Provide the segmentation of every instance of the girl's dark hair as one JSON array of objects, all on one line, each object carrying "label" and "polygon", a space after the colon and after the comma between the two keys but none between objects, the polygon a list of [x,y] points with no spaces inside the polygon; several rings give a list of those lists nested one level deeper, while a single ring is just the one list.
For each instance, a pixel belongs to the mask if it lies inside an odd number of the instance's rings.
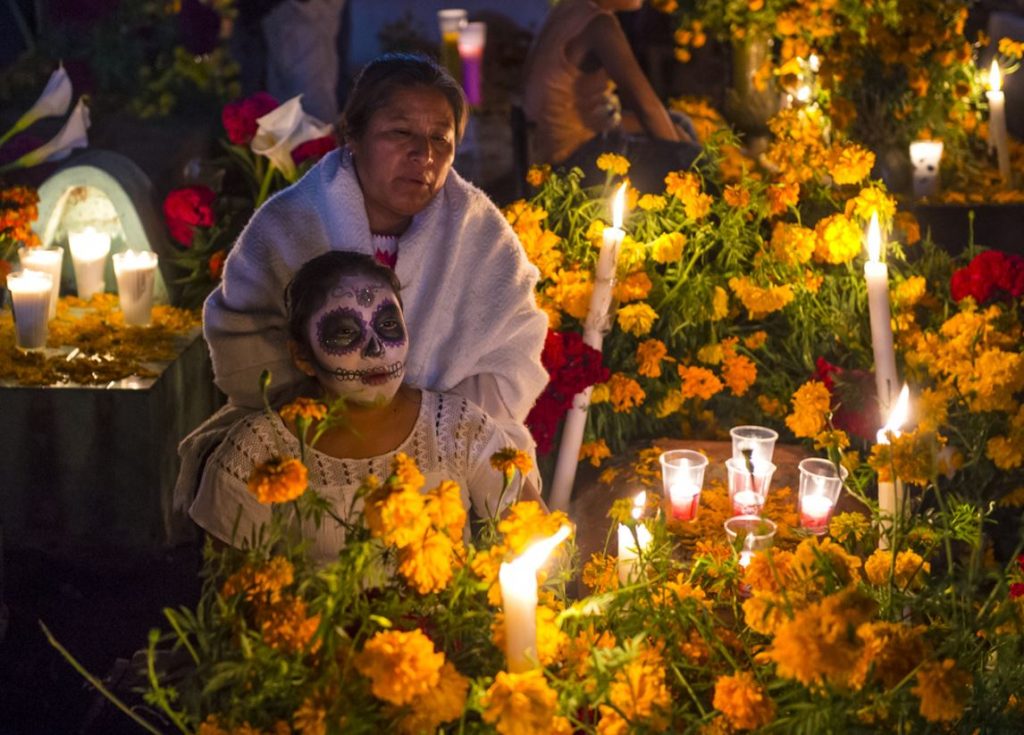
[{"label": "girl's dark hair", "polygon": [[286,288],[285,293],[289,336],[301,345],[308,347],[307,327],[309,320],[324,304],[341,277],[359,275],[377,279],[389,285],[401,306],[400,281],[391,269],[379,263],[370,255],[351,251],[330,251],[308,261],[300,268]]},{"label": "girl's dark hair", "polygon": [[374,113],[387,105],[395,92],[410,88],[423,87],[436,90],[443,94],[451,107],[455,124],[456,143],[460,142],[466,126],[467,102],[461,86],[446,69],[433,60],[423,55],[403,53],[387,53],[369,62],[359,74],[349,95],[339,123],[340,137],[343,143],[348,140],[358,140],[362,138]]}]

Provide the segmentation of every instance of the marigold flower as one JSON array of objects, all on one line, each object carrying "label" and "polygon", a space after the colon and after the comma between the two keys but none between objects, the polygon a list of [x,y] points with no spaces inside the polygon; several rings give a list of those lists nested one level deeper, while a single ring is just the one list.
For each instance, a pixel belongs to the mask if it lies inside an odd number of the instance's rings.
[{"label": "marigold flower", "polygon": [[502,473],[510,480],[516,471],[519,471],[521,475],[525,477],[532,470],[533,466],[532,460],[528,454],[514,447],[507,447],[493,454],[490,459],[492,467]]},{"label": "marigold flower", "polygon": [[881,189],[875,186],[869,186],[861,189],[857,196],[848,201],[845,208],[845,217],[855,217],[864,222],[869,221],[873,213],[877,215],[882,222],[892,221],[896,211],[896,201]]},{"label": "marigold flower", "polygon": [[715,286],[711,302],[711,321],[718,321],[728,316],[729,310],[729,297],[727,292],[720,286]]},{"label": "marigold flower", "polygon": [[601,466],[602,460],[611,456],[611,452],[603,438],[595,441],[582,443],[579,454],[579,461],[589,460],[592,466],[597,467]]},{"label": "marigold flower", "polygon": [[834,515],[829,524],[829,532],[831,536],[841,543],[856,543],[866,538],[871,526],[866,517],[860,513],[845,512]]},{"label": "marigold flower", "polygon": [[354,663],[357,670],[371,680],[371,692],[378,698],[396,705],[405,705],[439,685],[441,669],[445,662],[444,653],[435,651],[434,643],[419,629],[409,631],[392,630],[378,632],[366,643],[362,651],[355,656]]},{"label": "marigold flower", "polygon": [[395,490],[385,484],[373,491],[366,499],[364,507],[364,519],[372,535],[390,545],[401,548],[422,539],[430,524],[430,519],[425,512],[426,499],[419,491],[407,485]]},{"label": "marigold flower", "polygon": [[540,187],[550,178],[551,172],[551,166],[547,164],[530,166],[526,176],[526,180],[532,187]]},{"label": "marigold flower", "polygon": [[679,232],[669,232],[658,236],[655,240],[650,243],[651,258],[658,263],[665,264],[678,262],[682,255],[683,249],[687,241],[686,235]]},{"label": "marigold flower", "polygon": [[645,211],[661,211],[666,207],[667,201],[664,196],[649,194],[642,195],[638,201],[639,208]]},{"label": "marigold flower", "polygon": [[901,242],[908,246],[913,245],[919,242],[921,238],[921,234],[920,225],[917,219],[911,212],[901,211],[896,214],[894,218],[894,225],[896,229],[901,235]]},{"label": "marigold flower", "polygon": [[539,227],[541,222],[548,217],[547,211],[540,207],[536,207],[523,200],[517,200],[503,210],[507,220],[517,234]]},{"label": "marigold flower", "polygon": [[910,690],[920,698],[920,714],[930,722],[953,722],[962,716],[972,685],[972,679],[970,674],[959,669],[953,659],[945,659],[940,662],[926,662],[917,671],[917,684]]},{"label": "marigold flower", "polygon": [[638,345],[636,354],[637,370],[639,375],[652,378],[657,378],[662,376],[661,363],[667,356],[667,349],[662,341],[655,339],[648,339]]},{"label": "marigold flower", "polygon": [[665,683],[665,667],[661,656],[654,651],[648,650],[616,672],[609,689],[609,698],[616,711],[620,713],[634,725],[645,723],[651,728],[657,731],[665,727],[667,723],[666,713],[670,707],[671,695]]},{"label": "marigold flower", "polygon": [[326,417],[328,410],[326,405],[319,401],[314,399],[304,397],[300,397],[280,409],[280,415],[283,420],[288,423],[293,423],[301,418],[310,421],[316,421],[321,420]]},{"label": "marigold flower", "polygon": [[751,195],[749,189],[744,186],[737,184],[733,184],[726,187],[723,193],[723,198],[726,203],[735,208],[741,208],[749,206],[751,201]]},{"label": "marigold flower", "polygon": [[446,587],[452,578],[453,568],[457,566],[453,559],[453,553],[457,544],[461,549],[461,541],[456,541],[444,534],[430,529],[423,538],[400,549],[398,571],[408,584],[420,594],[425,595],[440,591]]},{"label": "marigold flower", "polygon": [[785,408],[783,403],[777,398],[765,395],[759,395],[756,400],[759,408],[768,416],[780,418],[785,414]]},{"label": "marigold flower", "polygon": [[878,549],[864,562],[864,570],[868,580],[873,586],[882,586],[888,583],[891,569],[893,573],[893,582],[898,588],[905,589],[912,583],[920,582],[923,577],[930,572],[930,563],[926,561],[918,554],[911,550],[900,551],[896,557],[895,567],[893,567],[893,556],[891,551]]},{"label": "marigold flower", "polygon": [[681,394],[684,400],[688,398],[697,398],[708,400],[723,389],[723,383],[708,369],[696,366],[687,366],[681,365],[676,369],[682,381]]},{"label": "marigold flower", "polygon": [[665,177],[666,193],[678,199],[683,203],[686,216],[692,220],[698,220],[709,214],[713,199],[708,195],[701,192],[702,185],[698,176],[691,172],[671,172]]},{"label": "marigold flower", "polygon": [[419,492],[425,484],[425,479],[416,464],[414,459],[403,453],[398,453],[394,460],[392,472],[392,477],[388,479],[390,483]]},{"label": "marigold flower", "polygon": [[645,299],[648,295],[653,285],[649,277],[645,271],[639,271],[630,274],[620,281],[616,283],[613,289],[613,297],[622,304],[634,301]]},{"label": "marigold flower", "polygon": [[757,285],[747,278],[733,277],[728,282],[729,287],[737,296],[748,311],[749,319],[759,319],[788,305],[795,297],[792,286],[788,284],[764,288]]},{"label": "marigold flower", "polygon": [[581,578],[584,585],[594,594],[600,594],[617,588],[619,583],[617,569],[617,557],[610,555],[598,553],[592,553],[590,560],[582,567]]},{"label": "marigold flower", "polygon": [[757,367],[751,359],[743,355],[736,355],[725,359],[722,368],[722,378],[725,384],[734,395],[743,397],[757,379]]},{"label": "marigold flower", "polygon": [[855,184],[865,179],[870,173],[875,161],[875,154],[869,150],[855,144],[833,145],[828,162],[829,172],[834,182],[839,185]]},{"label": "marigold flower", "polygon": [[776,259],[785,264],[796,265],[808,262],[813,254],[817,245],[817,237],[814,231],[796,224],[779,221],[774,225],[770,242],[772,253]]},{"label": "marigold flower", "polygon": [[499,581],[500,566],[503,562],[508,550],[504,545],[496,545],[485,551],[478,551],[470,561],[470,568],[476,576],[488,584],[488,603],[498,607],[501,603],[501,591]]},{"label": "marigold flower", "polygon": [[607,382],[594,384],[591,394],[591,404],[596,405],[609,402],[610,400],[610,390]]},{"label": "marigold flower", "polygon": [[[285,596],[277,601],[260,609],[257,617],[261,635],[265,643],[274,649],[287,653],[296,653],[310,649],[310,644],[320,624],[320,614],[308,616],[306,602],[300,598]],[[318,640],[311,649],[316,650],[319,646]]]},{"label": "marigold flower", "polygon": [[858,689],[862,687],[870,670],[873,679],[882,682],[886,689],[891,689],[901,682],[920,662],[924,658],[925,650],[921,637],[926,628],[882,621],[876,621],[863,624],[857,629],[857,637],[863,642],[863,650],[851,683]]},{"label": "marigold flower", "polygon": [[787,211],[790,207],[795,207],[799,200],[800,187],[799,183],[786,181],[773,184],[767,188],[766,194],[768,199],[770,215],[775,216],[782,214]]},{"label": "marigold flower", "polygon": [[696,357],[699,362],[709,365],[717,365],[721,363],[724,358],[724,350],[721,342],[715,342],[703,346],[697,352]]},{"label": "marigold flower", "polygon": [[459,485],[453,481],[445,480],[425,495],[426,507],[426,512],[431,522],[437,529],[446,531],[449,538],[456,540],[461,538],[467,515],[463,502],[461,489]]},{"label": "marigold flower", "polygon": [[554,282],[544,290],[544,295],[557,305],[562,311],[576,319],[581,320],[586,318],[593,289],[593,283],[590,272],[575,270],[559,270],[549,277]]},{"label": "marigold flower", "polygon": [[557,693],[550,688],[541,670],[531,670],[519,674],[500,671],[496,676],[494,682],[484,695],[480,703],[484,706],[483,719],[494,726],[501,735],[548,735],[557,711]]},{"label": "marigold flower", "polygon": [[242,593],[249,602],[264,601],[272,603],[280,599],[282,590],[291,585],[294,579],[294,566],[285,556],[274,556],[265,564],[259,567],[247,564],[228,578],[221,587],[221,596],[227,598]]},{"label": "marigold flower", "polygon": [[806,438],[814,437],[823,431],[826,425],[826,417],[831,407],[831,395],[824,383],[816,380],[812,380],[802,385],[795,393],[792,401],[793,409],[792,413],[786,417],[785,422],[787,426],[797,437]]},{"label": "marigold flower", "polygon": [[610,393],[610,401],[615,412],[621,414],[641,405],[645,399],[646,393],[635,380],[621,373],[614,373],[607,382]]},{"label": "marigold flower", "polygon": [[304,493],[308,485],[308,470],[299,459],[292,457],[274,458],[256,467],[250,476],[247,486],[249,491],[263,504],[288,502],[296,499]]},{"label": "marigold flower", "polygon": [[862,246],[862,231],[858,225],[843,214],[834,214],[819,221],[815,227],[817,240],[814,256],[816,261],[832,264],[841,264],[849,262],[860,254]]},{"label": "marigold flower", "polygon": [[716,680],[712,705],[724,714],[733,728],[751,730],[766,726],[775,718],[775,705],[750,671],[743,671],[731,676],[719,676]]},{"label": "marigold flower", "polygon": [[618,311],[617,320],[619,325],[623,330],[636,336],[641,336],[649,333],[654,322],[658,317],[657,313],[648,303],[635,303],[621,307]]},{"label": "marigold flower", "polygon": [[464,711],[470,681],[460,674],[452,663],[446,661],[440,671],[437,685],[411,700],[407,713],[398,721],[398,730],[403,735],[417,735],[436,732],[441,725],[459,718]]},{"label": "marigold flower", "polygon": [[534,541],[552,536],[564,525],[569,525],[569,518],[564,512],[558,511],[547,513],[537,501],[521,501],[510,506],[505,516],[499,521],[498,529],[503,535],[506,546],[514,554],[518,555]]},{"label": "marigold flower", "polygon": [[630,167],[630,163],[628,159],[618,154],[605,152],[599,155],[596,162],[597,168],[602,171],[608,172],[618,175],[625,175],[628,171]]}]

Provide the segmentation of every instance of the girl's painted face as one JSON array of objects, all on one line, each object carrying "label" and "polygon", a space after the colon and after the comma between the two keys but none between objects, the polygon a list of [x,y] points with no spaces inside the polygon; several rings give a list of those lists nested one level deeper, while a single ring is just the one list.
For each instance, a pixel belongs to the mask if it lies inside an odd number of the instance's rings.
[{"label": "girl's painted face", "polygon": [[359,405],[380,405],[389,403],[398,391],[404,377],[408,340],[402,309],[391,287],[383,281],[369,276],[343,276],[333,288],[324,304],[309,320],[307,335],[317,379],[327,392]]}]

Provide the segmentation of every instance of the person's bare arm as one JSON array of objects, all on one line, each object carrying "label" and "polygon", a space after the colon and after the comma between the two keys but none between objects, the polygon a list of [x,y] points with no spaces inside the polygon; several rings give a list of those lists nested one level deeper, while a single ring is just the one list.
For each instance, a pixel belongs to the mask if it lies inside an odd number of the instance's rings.
[{"label": "person's bare arm", "polygon": [[672,121],[666,109],[654,91],[638,62],[618,21],[613,16],[601,15],[588,24],[582,35],[586,48],[600,61],[617,87],[617,92],[623,99],[626,107],[633,111],[646,131],[654,138],[672,141],[687,141],[688,137]]}]

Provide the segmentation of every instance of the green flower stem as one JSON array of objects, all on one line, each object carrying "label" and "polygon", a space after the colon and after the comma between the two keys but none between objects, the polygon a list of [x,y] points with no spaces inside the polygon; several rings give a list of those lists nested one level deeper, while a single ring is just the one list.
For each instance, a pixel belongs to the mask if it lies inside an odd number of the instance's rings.
[{"label": "green flower stem", "polygon": [[181,643],[189,653],[192,658],[197,664],[200,663],[200,657],[198,653],[191,644],[186,633],[182,629],[176,615],[173,610],[166,610],[164,615],[177,634]]},{"label": "green flower stem", "polygon": [[269,165],[264,173],[258,194],[253,207],[258,208],[265,201],[269,193],[271,183],[273,179],[276,170],[273,165]]},{"label": "green flower stem", "polygon": [[698,697],[686,678],[676,665],[673,662],[671,669],[677,680],[686,690],[695,704],[702,717],[706,717],[707,713],[703,706],[699,697]]}]

